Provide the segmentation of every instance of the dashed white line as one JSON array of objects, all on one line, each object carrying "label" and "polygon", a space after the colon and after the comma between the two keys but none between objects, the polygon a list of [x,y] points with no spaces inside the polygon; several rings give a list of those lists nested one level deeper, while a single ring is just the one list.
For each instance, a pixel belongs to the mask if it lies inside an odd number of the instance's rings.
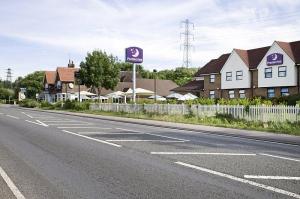
[{"label": "dashed white line", "polygon": [[175,162],[175,164],[198,170],[215,175],[230,179],[236,181],[240,182],[254,186],[262,188],[268,190],[285,195],[296,198],[300,199],[300,195],[295,193],[291,192],[285,190],[270,186],[258,183],[248,180],[237,177],[227,174],[216,171],[201,167],[186,163],[178,161],[179,162]]},{"label": "dashed white line", "polygon": [[92,124],[75,123],[48,123],[46,124],[54,126],[65,125],[79,126],[86,125],[94,125]]},{"label": "dashed white line", "polygon": [[135,133],[137,132],[129,133],[131,132],[125,133],[120,133],[116,132],[118,133],[104,132],[79,132],[77,133],[84,134],[92,134],[107,135],[139,135],[142,133]]},{"label": "dashed white line", "polygon": [[274,155],[263,153],[258,154],[260,155],[267,156],[275,158],[283,159],[293,161],[300,162],[300,160],[298,159],[291,158],[285,157]]},{"label": "dashed white line", "polygon": [[250,153],[214,153],[198,152],[151,152],[151,154],[164,155],[215,155],[232,156],[256,156],[256,154]]},{"label": "dashed white line", "polygon": [[11,115],[5,115],[8,117],[16,119],[20,119],[19,118]]},{"label": "dashed white line", "polygon": [[158,142],[171,143],[180,142],[184,142],[186,141],[178,140],[125,140],[127,139],[121,140],[115,140],[111,139],[113,140],[107,140],[105,141],[114,142]]},{"label": "dashed white line", "polygon": [[159,137],[171,139],[182,141],[188,142],[189,140],[178,138],[167,136],[156,134],[145,132],[132,130],[121,128],[115,128],[117,129],[126,131],[131,132],[135,132],[139,133],[146,134]]},{"label": "dashed white line", "polygon": [[20,112],[30,118],[34,118],[32,116],[24,112]]},{"label": "dashed white line", "polygon": [[1,113],[0,111],[0,115],[3,115],[5,113]]},{"label": "dashed white line", "polygon": [[3,170],[1,166],[0,167],[0,174],[1,176],[8,186],[17,199],[25,199],[24,195],[23,195],[13,182],[9,177],[5,171]]},{"label": "dashed white line", "polygon": [[117,147],[123,147],[120,145],[116,144],[106,141],[93,138],[79,134],[69,131],[65,130],[62,130],[63,132],[74,135],[85,138],[91,140],[101,143],[106,144]]},{"label": "dashed white line", "polygon": [[56,128],[63,129],[104,129],[100,127],[90,127],[76,126],[78,127],[71,126],[73,127],[69,126],[64,126],[62,127],[58,127]]},{"label": "dashed white line", "polygon": [[300,177],[296,177],[284,176],[270,176],[254,175],[244,175],[244,178],[251,179],[265,179],[280,180],[300,180]]},{"label": "dashed white line", "polygon": [[27,122],[38,125],[46,127],[47,127],[49,126],[37,120],[36,121],[36,122],[28,120],[24,120]]}]

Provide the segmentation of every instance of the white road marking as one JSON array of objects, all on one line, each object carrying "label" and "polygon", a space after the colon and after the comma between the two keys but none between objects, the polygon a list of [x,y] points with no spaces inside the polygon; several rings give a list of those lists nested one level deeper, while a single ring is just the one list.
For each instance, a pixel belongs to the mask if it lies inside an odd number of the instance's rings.
[{"label": "white road marking", "polygon": [[125,140],[127,139],[123,140],[115,140],[111,139],[113,140],[107,140],[105,141],[114,142],[163,142],[167,143],[180,142],[184,142],[186,141],[178,140]]},{"label": "white road marking", "polygon": [[269,176],[253,175],[244,175],[244,178],[253,179],[265,179],[280,180],[300,180],[300,177],[296,177],[284,176]]},{"label": "white road marking", "polygon": [[212,136],[216,136],[228,138],[232,138],[244,140],[250,141],[249,140],[258,142],[262,142],[276,144],[283,145],[294,146],[299,147],[299,145],[295,144],[284,143],[273,141],[262,140],[253,138],[247,138],[241,137],[230,135],[224,135],[215,133],[209,133],[205,132],[198,130],[200,131],[194,130],[188,130],[178,129],[163,127],[156,127],[159,128],[171,129],[173,130],[187,132],[197,134],[202,134]]},{"label": "white road marking", "polygon": [[5,113],[0,113],[0,115],[3,115]]},{"label": "white road marking", "polygon": [[215,155],[232,156],[256,156],[256,154],[248,153],[249,154],[243,153],[245,154],[241,153],[213,153],[197,152],[151,152],[151,154],[166,155]]},{"label": "white road marking", "polygon": [[121,130],[131,132],[141,133],[145,133],[144,132],[133,130],[121,128],[116,128],[114,129]]},{"label": "white road marking", "polygon": [[36,120],[36,122],[27,120],[26,120],[25,121],[27,122],[38,125],[46,127],[47,127],[49,126],[43,123],[37,121],[39,120]]},{"label": "white road marking", "polygon": [[0,174],[1,176],[8,186],[17,199],[25,199],[24,195],[23,195],[13,182],[2,168],[0,165]]},{"label": "white road marking", "polygon": [[69,129],[104,129],[101,127],[85,127],[81,126],[75,127],[71,126],[73,127],[69,126],[65,126],[61,127],[57,127],[57,128],[62,129],[68,128]]},{"label": "white road marking", "polygon": [[101,143],[106,144],[117,147],[123,147],[120,145],[116,144],[106,141],[93,138],[79,134],[69,131],[65,130],[62,130],[63,132],[74,135],[85,138],[91,140]]},{"label": "white road marking", "polygon": [[34,118],[32,116],[24,112],[20,112],[30,118]]},{"label": "white road marking", "polygon": [[39,120],[36,120],[37,122],[46,127],[48,127],[48,125],[44,123]]},{"label": "white road marking", "polygon": [[78,132],[76,133],[88,134],[92,134],[107,135],[138,135],[142,133],[134,133],[136,132],[130,133],[118,133],[104,132]]},{"label": "white road marking", "polygon": [[293,161],[300,162],[300,160],[298,159],[291,158],[285,157],[274,155],[262,153],[258,154],[260,155],[267,156],[276,158],[288,160]]},{"label": "white road marking", "polygon": [[175,164],[181,165],[186,167],[198,170],[212,174],[226,178],[236,181],[240,182],[254,186],[262,188],[268,190],[285,195],[296,198],[300,199],[300,195],[295,193],[291,192],[285,190],[270,186],[258,183],[248,180],[237,177],[227,174],[216,171],[201,167],[186,163],[178,161],[179,162],[175,162]]},{"label": "white road marking", "polygon": [[189,140],[177,138],[168,136],[164,136],[162,135],[156,134],[145,132],[132,130],[121,128],[115,128],[117,129],[126,131],[131,132],[135,132],[139,133],[146,134],[154,136],[166,138],[171,139],[182,141],[188,142]]},{"label": "white road marking", "polygon": [[[82,123],[46,123],[49,125],[55,126],[62,125],[66,125],[79,126],[86,125]],[[92,124],[85,124],[88,125],[94,125]]]},{"label": "white road marking", "polygon": [[8,117],[16,119],[20,119],[19,118],[11,115],[5,115]]},{"label": "white road marking", "polygon": [[[79,122],[80,121],[72,120],[47,120],[49,121],[45,120],[41,120],[41,121],[49,123],[63,123],[61,122],[67,123],[71,123],[78,122],[79,124]],[[84,122],[80,122],[81,123],[82,123]]]}]

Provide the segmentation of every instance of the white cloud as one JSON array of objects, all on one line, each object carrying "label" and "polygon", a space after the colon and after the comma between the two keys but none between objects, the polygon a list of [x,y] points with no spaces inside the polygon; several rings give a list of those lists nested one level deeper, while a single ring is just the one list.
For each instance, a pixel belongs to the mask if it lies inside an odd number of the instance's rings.
[{"label": "white cloud", "polygon": [[[221,0],[209,1],[192,0],[188,1],[175,0],[151,1],[116,0],[112,1],[88,0],[83,1],[79,0],[32,0],[24,1],[13,0],[0,2],[0,35],[27,43],[21,45],[40,45],[45,49],[52,50],[48,58],[44,58],[44,67],[55,62],[61,62],[62,57],[66,56],[66,62],[68,53],[76,55],[75,59],[79,63],[84,57],[87,51],[95,49],[103,49],[123,59],[124,48],[132,45],[141,46],[145,51],[145,67],[150,69],[154,67],[160,69],[181,66],[182,54],[179,50],[180,40],[180,21],[188,18],[195,23],[195,43],[196,50],[192,55],[193,65],[200,66],[211,59],[217,57],[222,53],[230,52],[234,48],[251,48],[269,45],[275,40],[283,40],[288,41],[299,40],[300,24],[300,16],[297,12],[300,7],[299,1],[288,0],[242,1],[225,1]],[[33,71],[36,65],[34,59],[35,54],[28,51],[27,53],[14,55],[21,60],[23,55],[27,57],[25,65]],[[20,61],[10,60],[16,71],[20,70]],[[65,53],[57,58],[55,52]],[[0,60],[0,64],[8,63]]]}]

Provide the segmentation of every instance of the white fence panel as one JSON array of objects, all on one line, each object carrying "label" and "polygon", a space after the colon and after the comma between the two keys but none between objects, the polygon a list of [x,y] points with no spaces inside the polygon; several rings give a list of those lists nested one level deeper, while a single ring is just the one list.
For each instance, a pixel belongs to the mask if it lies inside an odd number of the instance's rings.
[{"label": "white fence panel", "polygon": [[274,122],[283,122],[288,121],[293,122],[300,121],[300,110],[299,106],[251,106],[247,107],[238,105],[199,105],[175,104],[120,104],[102,103],[97,104],[91,104],[90,109],[93,110],[110,111],[115,112],[138,113],[151,113],[173,115],[183,115],[192,114],[198,117],[210,117],[218,115],[216,114],[229,115],[234,118],[244,119],[249,121]]}]

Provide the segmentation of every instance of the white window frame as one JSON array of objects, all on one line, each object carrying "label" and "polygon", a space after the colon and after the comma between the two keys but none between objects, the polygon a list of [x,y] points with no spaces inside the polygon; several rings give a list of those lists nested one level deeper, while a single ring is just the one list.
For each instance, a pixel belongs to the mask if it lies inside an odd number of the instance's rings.
[{"label": "white window frame", "polygon": [[[226,81],[232,81],[232,72],[226,72]],[[230,74],[230,75],[229,76],[229,74]]]},{"label": "white window frame", "polygon": [[215,81],[216,75],[215,74],[211,74],[209,78],[209,82],[212,83],[216,82]]},{"label": "white window frame", "polygon": [[209,93],[209,98],[214,99],[215,99],[215,91],[214,90],[210,90]]},{"label": "white window frame", "polygon": [[[271,67],[266,67],[268,68],[264,68],[264,77],[267,78],[272,78],[272,73],[273,68]],[[267,74],[271,74],[270,76],[267,76]],[[269,71],[267,73],[267,70],[271,70]]]},{"label": "white window frame", "polygon": [[[267,88],[267,97],[270,98],[274,98],[275,96],[275,88]],[[270,96],[270,92],[268,91],[273,90],[272,94],[273,92],[273,94],[274,95]]]},{"label": "white window frame", "polygon": [[[279,66],[278,69],[278,77],[286,77],[287,75],[287,67],[285,66]],[[282,70],[283,69],[285,70]],[[282,75],[283,74],[285,75]]]},{"label": "white window frame", "polygon": [[239,90],[239,98],[243,99],[246,98],[245,91],[246,90]]},{"label": "white window frame", "polygon": [[[287,87],[282,87],[280,90],[281,96],[289,96],[289,88]],[[287,92],[283,92],[283,91],[285,88]]]},{"label": "white window frame", "polygon": [[234,99],[235,98],[235,94],[234,90],[229,90],[228,93],[228,95],[230,99]]},{"label": "white window frame", "polygon": [[236,71],[236,80],[243,80],[243,72],[241,69],[240,71]]}]

